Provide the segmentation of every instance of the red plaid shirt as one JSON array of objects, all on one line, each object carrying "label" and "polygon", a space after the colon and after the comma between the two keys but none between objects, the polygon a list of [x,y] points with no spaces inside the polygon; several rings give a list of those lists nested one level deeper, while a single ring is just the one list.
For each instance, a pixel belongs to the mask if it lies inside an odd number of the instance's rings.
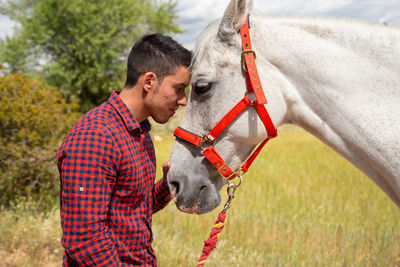
[{"label": "red plaid shirt", "polygon": [[119,96],[119,91],[114,91],[108,101],[85,114],[76,124],[69,133],[57,153],[58,166],[61,181],[60,192],[60,204],[61,222],[63,231],[62,244],[65,249],[63,265],[68,266],[86,265],[91,266],[156,266],[156,256],[151,246],[152,238],[152,214],[163,208],[171,198],[167,185],[163,183],[162,179],[155,183],[156,162],[153,144],[149,133],[150,123],[146,120],[139,124]]}]

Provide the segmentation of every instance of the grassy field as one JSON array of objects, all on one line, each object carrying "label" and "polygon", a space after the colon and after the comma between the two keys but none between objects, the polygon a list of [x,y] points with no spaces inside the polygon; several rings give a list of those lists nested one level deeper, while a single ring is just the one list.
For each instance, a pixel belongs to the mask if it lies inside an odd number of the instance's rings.
[{"label": "grassy field", "polygon": [[[228,213],[227,224],[221,235],[217,248],[210,256],[206,266],[400,266],[400,213],[398,209],[382,191],[360,172],[326,146],[313,137],[298,128],[285,127],[279,131],[279,137],[270,142],[245,176]],[[1,211],[0,216],[0,266],[60,266],[62,251],[58,241],[60,236],[58,208],[47,214],[37,211],[29,204],[19,204],[13,211]],[[195,266],[202,249],[203,242],[207,237],[221,207],[211,213],[199,216],[183,214],[171,203],[166,209],[154,215],[153,220],[154,240],[153,247],[157,253],[159,266]],[[163,139],[155,138],[158,166],[167,159],[174,139],[156,129],[155,133]],[[222,194],[226,200],[225,187]]]},{"label": "grassy field", "polygon": [[[326,146],[312,136],[298,128],[285,126],[280,132],[278,138],[271,141],[246,175],[227,214],[228,220],[217,247],[209,258],[207,266],[400,266],[400,213],[398,209],[383,192],[364,175]],[[206,239],[221,207],[209,214],[199,216],[183,214],[172,204],[154,217],[155,248],[160,266],[194,266],[200,255],[204,239]],[[164,141],[156,144],[159,162],[167,158],[173,141]]]}]

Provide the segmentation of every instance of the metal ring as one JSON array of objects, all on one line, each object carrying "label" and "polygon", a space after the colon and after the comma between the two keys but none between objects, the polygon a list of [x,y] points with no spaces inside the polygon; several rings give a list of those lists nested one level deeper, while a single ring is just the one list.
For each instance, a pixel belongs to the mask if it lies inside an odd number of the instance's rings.
[{"label": "metal ring", "polygon": [[242,182],[243,178],[242,177],[243,174],[241,173],[237,173],[237,176],[234,178],[238,177],[239,179],[239,183],[237,185],[229,180],[227,180],[228,186],[228,187],[231,186],[235,186],[236,188],[240,186]]}]

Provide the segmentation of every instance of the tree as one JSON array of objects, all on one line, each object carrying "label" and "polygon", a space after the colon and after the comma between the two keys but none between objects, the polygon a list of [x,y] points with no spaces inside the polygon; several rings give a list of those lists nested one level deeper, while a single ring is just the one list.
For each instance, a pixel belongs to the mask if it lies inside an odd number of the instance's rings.
[{"label": "tree", "polygon": [[38,201],[45,206],[50,206],[54,204],[54,199],[59,193],[59,181],[56,160],[56,152],[67,132],[78,119],[81,114],[77,112],[78,104],[72,99],[72,103],[68,104],[57,89],[31,79],[21,74],[10,74],[4,77],[0,77],[0,193],[0,205],[7,205],[20,197],[30,197]]},{"label": "tree", "polygon": [[120,89],[123,85],[126,73],[125,68],[127,56],[132,45],[141,35],[152,32],[169,33],[176,33],[183,32],[175,22],[176,18],[175,10],[176,3],[171,0],[161,2],[156,0],[71,0],[67,1],[51,0],[6,0],[5,4],[0,8],[0,12],[19,22],[20,27],[13,36],[3,41],[0,46],[1,58],[6,71],[14,73],[19,71],[35,73],[47,83],[59,88],[65,97],[70,97],[75,94],[81,101],[82,110],[86,110],[104,101],[113,89]]}]

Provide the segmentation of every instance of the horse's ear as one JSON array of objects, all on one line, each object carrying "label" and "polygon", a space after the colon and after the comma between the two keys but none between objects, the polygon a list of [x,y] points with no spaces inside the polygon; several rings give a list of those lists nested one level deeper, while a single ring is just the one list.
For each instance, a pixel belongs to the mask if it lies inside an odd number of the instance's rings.
[{"label": "horse's ear", "polygon": [[248,15],[253,7],[253,0],[231,0],[229,4],[226,9],[220,25],[218,35],[222,40],[226,40],[238,31],[244,23]]}]

